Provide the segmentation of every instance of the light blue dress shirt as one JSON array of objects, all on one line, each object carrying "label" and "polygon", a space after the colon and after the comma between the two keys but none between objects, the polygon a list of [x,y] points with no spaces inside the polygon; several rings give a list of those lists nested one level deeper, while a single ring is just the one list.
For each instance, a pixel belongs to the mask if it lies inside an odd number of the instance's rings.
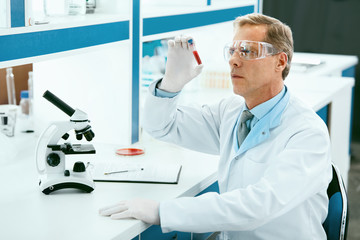
[{"label": "light blue dress shirt", "polygon": [[170,98],[174,97],[180,93],[180,91],[178,92],[169,92],[162,90],[157,87],[157,85],[161,80],[163,79],[159,80],[156,84],[155,91],[154,95],[158,97],[166,98]]},{"label": "light blue dress shirt", "polygon": [[[275,107],[284,96],[286,92],[286,87],[284,84],[284,86],[280,93],[279,93],[275,96],[267,101],[257,106],[250,110],[247,107],[245,103],[243,110],[239,113],[238,119],[235,126],[236,126],[234,130],[237,133],[239,125],[240,118],[243,111],[245,110],[249,110],[254,116],[252,119],[247,121],[246,123],[250,131],[259,121],[262,118],[273,109],[274,105]],[[233,138],[234,144],[234,146],[236,153],[239,149],[239,147],[237,139],[237,134],[234,134],[234,140]]]}]

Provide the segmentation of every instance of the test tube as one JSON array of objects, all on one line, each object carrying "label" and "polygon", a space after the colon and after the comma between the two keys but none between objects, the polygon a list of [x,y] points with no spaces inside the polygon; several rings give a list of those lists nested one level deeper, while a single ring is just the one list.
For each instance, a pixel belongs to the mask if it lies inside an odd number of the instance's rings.
[{"label": "test tube", "polygon": [[196,60],[198,64],[198,65],[202,64],[201,60],[197,51],[195,45],[193,41],[193,39],[189,39],[188,42],[191,49]]}]

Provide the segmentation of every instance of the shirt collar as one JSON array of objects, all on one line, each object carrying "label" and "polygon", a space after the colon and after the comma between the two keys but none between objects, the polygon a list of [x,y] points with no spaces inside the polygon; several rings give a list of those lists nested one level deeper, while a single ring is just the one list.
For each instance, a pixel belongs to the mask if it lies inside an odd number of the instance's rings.
[{"label": "shirt collar", "polygon": [[[262,122],[261,126],[258,126],[257,131],[262,131],[265,127],[269,132],[269,128],[277,126],[279,123],[279,119],[283,110],[284,110],[284,106],[280,106],[288,103],[288,97],[284,100],[285,93],[286,95],[287,89],[285,85],[284,86],[280,93],[275,96],[269,100],[257,106],[251,110],[249,110],[254,115],[254,117],[248,125],[252,130],[255,124],[259,122],[261,118],[265,117],[267,115],[268,119]],[[245,104],[237,120],[234,131],[233,145],[236,153],[240,155],[239,146],[237,140],[237,135],[236,135],[240,119],[241,114],[244,110],[248,110],[247,106]],[[278,109],[272,113],[273,114],[268,115],[269,112],[276,107]],[[254,134],[259,136],[263,136],[259,133],[255,133],[251,130],[249,134]],[[248,146],[242,146],[243,152],[250,147]],[[246,145],[246,138],[242,145]],[[261,141],[261,139],[258,139],[254,142]],[[252,143],[249,145],[256,145],[256,143]],[[265,122],[269,120],[271,122]],[[283,104],[278,104],[281,102]],[[267,125],[267,127],[264,126]]]},{"label": "shirt collar", "polygon": [[[284,86],[281,91],[281,92],[277,94],[277,95],[265,102],[253,108],[254,109],[249,110],[254,116],[257,120],[259,120],[269,112],[280,100],[284,95],[285,93],[285,86]],[[245,105],[243,110],[248,110],[248,109],[246,105]]]}]

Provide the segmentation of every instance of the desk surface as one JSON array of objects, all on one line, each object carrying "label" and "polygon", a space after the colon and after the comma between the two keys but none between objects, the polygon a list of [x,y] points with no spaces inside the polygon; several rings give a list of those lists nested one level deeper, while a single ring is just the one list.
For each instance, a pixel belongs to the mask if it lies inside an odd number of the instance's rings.
[{"label": "desk surface", "polygon": [[45,195],[38,189],[38,177],[33,157],[35,145],[35,136],[22,134],[17,137],[22,138],[12,142],[20,146],[16,159],[1,159],[0,165],[1,189],[0,207],[1,211],[0,226],[0,239],[127,239],[131,239],[150,226],[137,220],[112,220],[98,215],[98,209],[115,203],[122,200],[140,197],[158,200],[168,199],[183,196],[193,196],[202,191],[216,181],[216,173],[218,157],[186,150],[172,145],[149,139],[144,145],[146,153],[142,156],[132,157],[116,156],[115,151],[118,146],[94,144],[97,151],[96,161],[116,158],[124,162],[128,161],[135,162],[147,161],[158,162],[174,162],[182,164],[182,169],[178,184],[111,183],[96,182],[95,190],[90,194],[66,191]]},{"label": "desk surface", "polygon": [[[341,76],[342,71],[348,68],[355,66],[358,62],[358,56],[347,55],[325,54],[311,53],[307,53],[295,52],[293,58],[293,63],[290,72],[289,76],[291,77],[294,75],[299,75],[299,74],[307,76]],[[316,62],[319,61],[324,63],[310,68],[301,67],[295,63],[297,62]]]},{"label": "desk surface", "polygon": [[[34,135],[18,134],[15,138],[8,140],[11,144],[15,145],[18,151],[15,159],[0,158],[0,176],[1,188],[0,207],[1,211],[0,226],[0,239],[131,239],[150,226],[137,220],[122,220],[116,221],[98,215],[99,208],[115,203],[120,200],[142,197],[158,200],[169,199],[184,196],[193,196],[202,191],[216,181],[216,171],[219,157],[187,150],[151,139],[144,134],[142,143],[146,150],[146,155],[131,158],[115,156],[114,153],[117,146],[94,144],[97,150],[96,161],[117,157],[121,161],[151,161],[155,162],[172,161],[183,165],[178,185],[162,184],[128,183],[106,183],[96,182],[96,188],[91,194],[81,193],[75,193],[67,191],[55,193],[51,195],[45,195],[38,189],[38,178],[34,158],[36,139]],[[318,77],[294,78],[285,80],[291,90],[316,110],[329,103],[343,88],[351,88],[355,81],[351,78],[334,78]],[[201,95],[211,96],[213,101],[215,92],[208,92],[204,91]],[[228,95],[230,91],[218,92],[217,96]]]},{"label": "desk surface", "polygon": [[285,80],[285,83],[293,93],[309,105],[316,111],[320,110],[320,109],[328,104],[333,101],[337,94],[342,93],[344,89],[350,89],[354,86],[355,82],[353,78],[337,77],[317,77],[305,75],[306,76],[298,75],[292,75],[294,76],[289,76],[289,78]]}]

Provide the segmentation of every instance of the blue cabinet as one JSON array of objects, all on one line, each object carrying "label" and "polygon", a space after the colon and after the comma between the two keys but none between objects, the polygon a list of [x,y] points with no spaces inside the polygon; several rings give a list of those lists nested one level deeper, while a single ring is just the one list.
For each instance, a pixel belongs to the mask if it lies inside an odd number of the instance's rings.
[{"label": "blue cabinet", "polygon": [[324,124],[328,124],[328,117],[329,105],[327,105],[325,106],[321,109],[317,111],[317,113],[321,119],[326,123]]},{"label": "blue cabinet", "polygon": [[162,233],[160,226],[155,225],[153,226],[152,226],[141,234],[141,240],[155,240],[153,239],[160,240],[176,240],[174,239],[181,240],[190,240],[191,238],[191,233],[180,232],[176,232]]}]

